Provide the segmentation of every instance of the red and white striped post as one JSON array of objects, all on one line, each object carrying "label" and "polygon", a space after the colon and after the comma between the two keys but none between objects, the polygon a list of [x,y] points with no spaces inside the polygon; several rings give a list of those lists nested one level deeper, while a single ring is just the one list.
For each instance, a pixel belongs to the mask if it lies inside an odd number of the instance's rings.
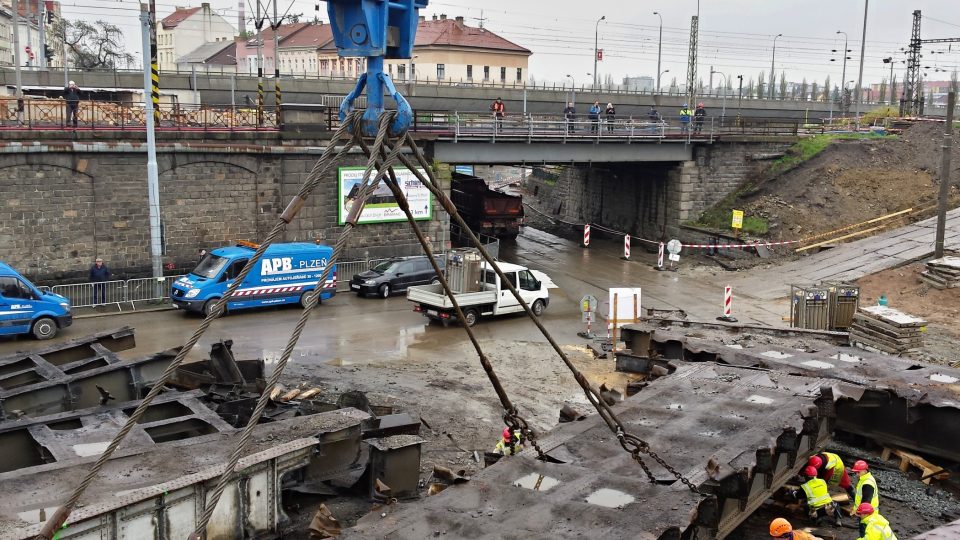
[{"label": "red and white striped post", "polygon": [[631,239],[630,235],[624,235],[624,251],[623,258],[628,261],[630,257],[631,245]]},{"label": "red and white striped post", "polygon": [[657,264],[656,266],[657,270],[663,270],[663,263],[665,244],[662,242],[660,242],[658,248],[658,253]]},{"label": "red and white striped post", "polygon": [[728,322],[737,322],[737,319],[732,316],[732,299],[733,295],[731,286],[727,285],[724,290],[723,316],[717,318],[717,320]]},{"label": "red and white striped post", "polygon": [[584,247],[588,247],[590,243],[590,224],[585,224],[584,226],[583,239],[583,243]]}]

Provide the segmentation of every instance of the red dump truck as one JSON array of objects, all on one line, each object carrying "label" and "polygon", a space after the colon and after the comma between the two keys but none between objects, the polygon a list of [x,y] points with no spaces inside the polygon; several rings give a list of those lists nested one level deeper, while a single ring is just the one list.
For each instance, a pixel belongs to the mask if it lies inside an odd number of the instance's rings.
[{"label": "red dump truck", "polygon": [[472,230],[486,235],[512,239],[518,237],[524,211],[521,197],[490,189],[482,178],[454,171],[451,186],[451,198],[459,213]]}]

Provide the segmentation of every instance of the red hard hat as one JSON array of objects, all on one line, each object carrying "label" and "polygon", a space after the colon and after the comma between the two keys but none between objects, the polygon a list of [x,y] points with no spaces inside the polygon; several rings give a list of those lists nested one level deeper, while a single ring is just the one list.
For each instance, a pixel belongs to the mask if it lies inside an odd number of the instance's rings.
[{"label": "red hard hat", "polygon": [[823,460],[818,456],[811,456],[808,461],[808,466],[810,466],[819,469],[823,464]]},{"label": "red hard hat", "polygon": [[816,477],[817,475],[817,471],[815,467],[811,466],[807,466],[803,471],[803,475],[807,477]]},{"label": "red hard hat", "polygon": [[875,510],[873,506],[869,503],[861,503],[857,510],[857,515],[868,515],[873,514]]},{"label": "red hard hat", "polygon": [[510,440],[512,436],[512,432],[510,428],[509,427],[505,427],[503,431],[503,436],[504,440],[508,441]]},{"label": "red hard hat", "polygon": [[855,472],[864,472],[868,470],[868,465],[864,460],[859,460],[854,463],[852,470]]}]

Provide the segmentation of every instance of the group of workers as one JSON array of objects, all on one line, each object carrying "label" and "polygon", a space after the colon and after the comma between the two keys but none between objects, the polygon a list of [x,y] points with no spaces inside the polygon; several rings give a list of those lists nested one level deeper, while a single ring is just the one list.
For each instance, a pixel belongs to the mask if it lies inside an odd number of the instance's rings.
[{"label": "group of workers", "polygon": [[[690,124],[693,123],[693,133],[700,134],[707,114],[704,103],[700,102],[692,112],[685,102],[679,112],[681,132],[687,134],[690,130]],[[591,126],[591,132],[596,133],[600,130],[601,112],[606,118],[607,131],[613,132],[616,110],[612,103],[607,103],[606,108],[602,108],[598,100],[589,109],[588,116]],[[496,131],[503,132],[503,120],[506,114],[505,105],[502,98],[498,97],[492,102],[490,109],[494,118]],[[569,102],[563,111],[568,133],[575,131],[576,115],[575,103]],[[663,121],[653,104],[648,113],[650,121],[656,123]]]},{"label": "group of workers", "polygon": [[[805,501],[810,519],[818,524],[827,518],[833,517],[838,527],[843,524],[840,509],[829,493],[831,487],[837,487],[844,490],[853,502],[854,511],[860,520],[858,540],[897,540],[889,523],[879,512],[879,492],[876,480],[870,472],[867,462],[860,460],[856,461],[848,473],[840,457],[835,453],[823,452],[810,457],[805,468],[800,472],[805,481],[801,484],[800,489],[793,492],[794,497]],[[769,530],[771,537],[792,540],[817,540],[812,534],[793,528],[789,521],[783,518],[776,518],[771,522]],[[851,481],[851,473],[857,483]]]}]

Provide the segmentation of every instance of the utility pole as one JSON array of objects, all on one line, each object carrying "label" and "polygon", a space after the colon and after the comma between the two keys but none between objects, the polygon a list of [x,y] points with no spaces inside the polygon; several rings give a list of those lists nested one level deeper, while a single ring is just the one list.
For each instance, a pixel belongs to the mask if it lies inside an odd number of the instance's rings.
[{"label": "utility pole", "polygon": [[160,109],[159,104],[160,94],[159,79],[160,81],[158,58],[156,12],[156,7],[155,0],[149,0],[149,43],[151,84],[150,91],[150,99],[152,103],[153,115],[155,124],[160,123]]},{"label": "utility pole", "polygon": [[61,25],[62,37],[63,68],[64,74],[64,88],[69,87],[69,76],[68,72],[69,66],[67,47],[66,20],[62,16],[62,12],[61,10],[60,25]]},{"label": "utility pole", "polygon": [[24,107],[22,88],[21,60],[20,53],[19,28],[19,9],[18,0],[12,0],[13,41],[14,53],[15,75],[17,106],[18,123],[22,123],[22,115]]},{"label": "utility pole", "polygon": [[945,130],[942,145],[942,155],[939,194],[937,212],[937,222],[934,253],[936,258],[944,257],[944,245],[946,217],[951,179],[950,174],[952,146],[952,128],[957,94],[953,91],[949,91],[948,97]]},{"label": "utility pole", "polygon": [[922,43],[920,35],[921,27],[921,11],[916,9],[913,13],[913,19],[912,28],[907,65],[906,77],[904,81],[904,97],[901,103],[901,108],[900,112],[901,116],[911,116],[917,113],[919,108],[918,103],[919,99],[916,95],[919,76],[920,64],[920,52]]},{"label": "utility pole", "polygon": [[663,26],[661,13],[657,12],[654,12],[655,16],[656,14],[660,20],[659,31],[658,49],[657,72],[656,91],[658,95],[660,93],[661,83],[660,76],[662,75],[661,70],[662,37],[662,30]]},{"label": "utility pole", "polygon": [[776,43],[777,39],[783,35],[782,32],[774,37],[773,44],[771,63],[770,80],[769,86],[767,94],[770,98],[774,98],[775,86],[775,65]]},{"label": "utility pole", "polygon": [[[152,261],[153,277],[161,279],[163,275],[161,239],[161,225],[158,178],[158,169],[156,155],[155,127],[154,118],[154,104],[152,99],[144,99],[147,146],[147,177],[151,257]],[[147,4],[141,4],[141,17],[143,57],[144,92],[145,96],[153,90],[153,69],[148,57],[150,49],[151,21],[151,13]]]},{"label": "utility pole", "polygon": [[38,53],[38,67],[48,67],[46,56],[46,37],[45,32],[46,20],[45,9],[43,9],[39,0],[37,0],[37,10],[36,14],[38,23],[39,41],[40,41]]},{"label": "utility pole", "polygon": [[593,81],[593,89],[596,90],[598,77],[597,73],[598,53],[598,33],[599,23],[606,19],[604,15],[596,21],[595,30],[595,41],[594,58]]},{"label": "utility pole", "polygon": [[855,111],[856,123],[856,127],[859,132],[860,125],[860,109],[862,98],[862,79],[864,66],[865,50],[865,43],[867,28],[867,21],[869,0],[864,0],[864,18],[862,31],[861,50],[859,72],[856,90],[857,91]]},{"label": "utility pole", "polygon": [[257,61],[258,91],[257,114],[258,127],[263,125],[264,92],[263,87],[263,69],[262,36],[261,31],[264,20],[261,14],[261,0],[257,0],[255,28],[256,26],[257,56]]},{"label": "utility pole", "polygon": [[282,106],[280,79],[279,46],[280,40],[279,29],[281,25],[281,21],[278,15],[278,0],[273,0],[273,21],[271,26],[273,30],[274,44],[274,56],[275,97],[275,113],[277,126],[279,127],[282,121],[281,104]]},{"label": "utility pole", "polygon": [[698,27],[699,15],[694,15],[691,20],[691,25],[689,43],[687,78],[687,87],[688,103],[694,102],[696,79],[698,39]]}]

